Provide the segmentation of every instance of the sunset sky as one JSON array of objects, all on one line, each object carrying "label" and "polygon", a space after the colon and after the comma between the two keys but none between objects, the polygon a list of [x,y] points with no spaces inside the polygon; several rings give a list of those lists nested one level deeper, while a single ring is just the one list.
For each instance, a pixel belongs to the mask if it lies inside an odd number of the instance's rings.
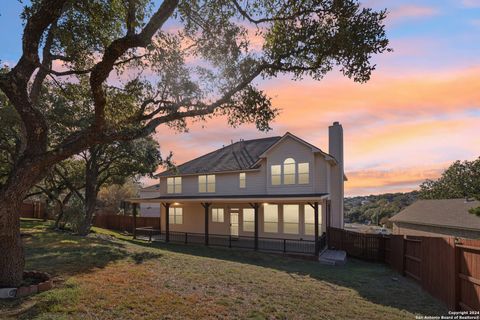
[{"label": "sunset sky", "polygon": [[[472,160],[480,156],[480,0],[442,0],[423,1],[372,0],[361,2],[366,6],[378,9],[387,8],[389,12],[387,23],[387,35],[395,52],[373,58],[378,67],[367,84],[357,84],[334,71],[321,82],[306,79],[295,83],[286,77],[259,83],[273,98],[274,105],[282,109],[281,115],[272,124],[273,130],[265,134],[257,131],[254,126],[228,127],[222,118],[192,125],[189,133],[178,134],[167,128],[159,128],[156,135],[164,154],[172,151],[177,164],[208,152],[234,141],[283,134],[289,131],[328,152],[327,141],[328,125],[337,120],[344,126],[345,144],[345,169],[349,180],[346,184],[346,195],[361,195],[413,190],[425,179],[437,177],[442,170],[455,160]],[[3,62],[15,62],[20,55],[21,23],[18,16],[22,6],[11,0],[0,9],[0,38],[2,42],[0,58]]]}]

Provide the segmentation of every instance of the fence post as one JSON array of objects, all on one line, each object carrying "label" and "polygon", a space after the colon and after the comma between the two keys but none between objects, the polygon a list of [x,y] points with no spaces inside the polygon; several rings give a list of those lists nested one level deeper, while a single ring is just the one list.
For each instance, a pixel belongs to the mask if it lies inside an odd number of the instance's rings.
[{"label": "fence post", "polygon": [[457,243],[455,239],[453,239],[454,257],[454,280],[455,284],[454,291],[454,310],[456,311],[460,311],[461,309],[460,305],[461,299],[460,277],[459,277],[461,265],[461,248],[457,247]]},{"label": "fence post", "polygon": [[286,253],[286,239],[283,239],[283,252]]},{"label": "fence post", "polygon": [[136,222],[137,208],[138,204],[136,203],[134,203],[133,206],[133,225],[132,229],[133,233],[133,238],[136,239]]},{"label": "fence post", "polygon": [[404,276],[406,275],[405,270],[406,272],[406,247],[407,243],[406,239],[406,235],[405,234],[402,238],[402,270],[401,274]]},{"label": "fence post", "polygon": [[188,244],[188,234],[189,233],[185,232],[185,244]]},{"label": "fence post", "polygon": [[229,236],[229,248],[231,248],[232,242],[232,238],[230,234]]}]

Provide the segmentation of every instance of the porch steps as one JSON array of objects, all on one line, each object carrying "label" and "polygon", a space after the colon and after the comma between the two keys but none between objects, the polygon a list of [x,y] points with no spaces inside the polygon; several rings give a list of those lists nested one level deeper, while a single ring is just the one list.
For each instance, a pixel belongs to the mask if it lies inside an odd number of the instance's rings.
[{"label": "porch steps", "polygon": [[346,262],[346,252],[342,250],[332,250],[326,249],[328,250],[323,251],[319,258],[319,262],[322,264],[329,265],[336,265],[336,266],[340,265],[344,265]]}]

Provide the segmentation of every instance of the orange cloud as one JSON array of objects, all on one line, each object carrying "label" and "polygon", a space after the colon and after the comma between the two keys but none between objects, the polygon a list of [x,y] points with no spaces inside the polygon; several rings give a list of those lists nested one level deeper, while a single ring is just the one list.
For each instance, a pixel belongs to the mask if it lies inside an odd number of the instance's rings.
[{"label": "orange cloud", "polygon": [[[321,82],[306,80],[296,83],[283,78],[259,83],[273,99],[274,105],[283,108],[281,115],[272,124],[274,130],[267,135],[282,135],[288,130],[328,152],[328,125],[338,119],[345,127],[345,168],[349,180],[346,186],[346,195],[354,195],[413,190],[427,178],[437,178],[442,170],[455,160],[473,159],[480,155],[480,129],[478,125],[480,116],[480,66],[455,70],[427,71],[420,74],[412,72],[406,73],[377,72],[369,83],[361,85],[336,76],[330,76]],[[176,134],[172,129],[161,127],[157,129],[157,136],[164,154],[173,151],[175,155],[174,160],[178,164],[214,150],[239,139],[251,139],[266,136],[250,125],[234,129],[228,128],[224,117],[191,124],[189,133]]]},{"label": "orange cloud", "polygon": [[427,179],[435,179],[439,177],[441,173],[448,165],[448,163],[442,164],[404,168],[400,168],[388,170],[364,170],[348,172],[347,173],[349,180],[345,185],[345,191],[347,195],[365,195],[374,194],[382,192],[401,192],[410,191],[413,189],[417,189],[421,182],[425,181]]}]

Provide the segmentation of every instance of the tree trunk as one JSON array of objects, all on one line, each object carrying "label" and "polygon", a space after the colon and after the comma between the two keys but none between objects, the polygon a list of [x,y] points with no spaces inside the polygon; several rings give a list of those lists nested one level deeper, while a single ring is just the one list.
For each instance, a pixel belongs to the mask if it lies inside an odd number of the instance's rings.
[{"label": "tree trunk", "polygon": [[62,219],[64,215],[64,212],[65,206],[68,202],[73,194],[72,191],[65,196],[63,200],[61,200],[57,199],[59,210],[57,217],[55,221],[54,227],[55,229],[59,229],[59,226]]},{"label": "tree trunk", "polygon": [[0,288],[5,287],[17,287],[21,284],[25,262],[24,258],[22,242],[20,234],[20,220],[19,214],[22,201],[17,199],[9,199],[4,195],[0,197],[0,253]]},{"label": "tree trunk", "polygon": [[92,225],[94,212],[95,212],[98,194],[98,183],[99,169],[97,161],[97,149],[98,148],[94,147],[89,150],[90,152],[90,158],[86,165],[85,188],[85,215],[84,220],[79,229],[79,234],[84,236],[89,233]]},{"label": "tree trunk", "polygon": [[17,162],[16,166],[12,171],[7,181],[0,190],[0,288],[17,287],[21,284],[22,280],[25,263],[22,242],[20,232],[20,210],[23,200],[31,188],[41,179],[46,171],[44,167],[37,166],[25,158]]}]

